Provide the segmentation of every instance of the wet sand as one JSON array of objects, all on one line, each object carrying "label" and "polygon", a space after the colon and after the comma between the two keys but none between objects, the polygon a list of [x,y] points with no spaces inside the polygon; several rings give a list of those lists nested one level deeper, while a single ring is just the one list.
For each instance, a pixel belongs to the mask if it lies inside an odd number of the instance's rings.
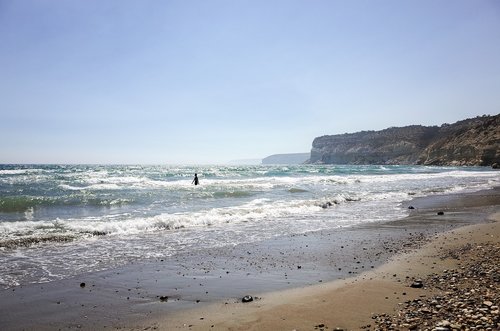
[{"label": "wet sand", "polygon": [[[240,303],[225,307],[221,305],[182,313],[172,318],[163,318],[151,324],[161,330],[183,329],[196,330],[408,330],[457,330],[474,327],[480,330],[498,330],[500,326],[498,307],[500,297],[499,292],[498,277],[500,258],[500,214],[491,215],[495,223],[468,226],[439,235],[418,250],[396,256],[390,262],[375,270],[353,278],[310,287],[264,294],[261,300],[246,304]],[[467,262],[490,261],[489,268],[485,268],[484,274],[479,273],[477,278],[486,280],[470,284],[470,267],[479,265]],[[422,279],[423,288],[411,288],[412,283]],[[455,255],[464,251],[464,247],[468,249],[462,260]],[[465,309],[470,312],[469,317],[461,317]],[[472,302],[470,298],[474,292],[476,297]],[[452,319],[462,319],[459,324]],[[453,286],[446,288],[449,281]],[[454,307],[447,307],[452,302]]]},{"label": "wet sand", "polygon": [[[405,300],[418,297],[430,289],[415,289],[407,287],[410,280],[449,268],[447,261],[435,256],[448,245],[460,245],[472,240],[480,242],[499,238],[498,223],[490,223],[500,210],[500,189],[471,194],[415,199],[407,204],[413,206],[410,217],[394,222],[367,225],[272,239],[261,242],[194,252],[130,265],[116,269],[83,275],[70,279],[43,284],[28,285],[0,291],[0,330],[130,329],[139,330],[155,329],[165,330],[182,329],[205,330],[312,330],[341,328],[345,329],[376,328],[372,316],[392,312]],[[256,298],[253,302],[243,304],[240,299],[247,294]],[[439,233],[439,237],[428,244],[428,239]],[[443,211],[445,215],[437,215],[437,211]]]}]

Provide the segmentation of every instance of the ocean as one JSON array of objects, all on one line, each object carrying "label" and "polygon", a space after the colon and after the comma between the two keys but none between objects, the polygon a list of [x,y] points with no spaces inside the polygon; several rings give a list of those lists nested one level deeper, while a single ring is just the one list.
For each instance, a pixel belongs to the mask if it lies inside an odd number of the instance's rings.
[{"label": "ocean", "polygon": [[[0,165],[0,286],[4,288],[69,278],[81,274],[98,271],[191,251],[256,242],[279,236],[286,236],[377,222],[386,222],[407,216],[409,201],[414,197],[484,190],[500,185],[500,172],[481,167],[371,166],[315,165],[274,165],[231,166],[219,165],[193,166],[90,165]],[[200,185],[191,185],[195,172],[199,175]]]}]

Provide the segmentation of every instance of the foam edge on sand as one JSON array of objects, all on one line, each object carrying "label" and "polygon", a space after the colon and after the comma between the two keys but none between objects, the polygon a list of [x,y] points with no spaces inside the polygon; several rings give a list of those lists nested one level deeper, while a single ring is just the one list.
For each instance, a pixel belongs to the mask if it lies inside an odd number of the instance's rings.
[{"label": "foam edge on sand", "polygon": [[[490,222],[462,227],[437,235],[419,249],[396,255],[387,263],[376,269],[363,273],[356,277],[300,288],[262,294],[259,300],[249,303],[214,304],[195,310],[187,310],[163,319],[151,320],[149,326],[161,330],[181,329],[194,330],[381,330],[392,328],[402,330],[422,329],[449,330],[474,323],[483,327],[500,328],[498,311],[499,297],[498,279],[500,260],[500,211],[488,216]],[[420,280],[423,287],[415,285]]]}]

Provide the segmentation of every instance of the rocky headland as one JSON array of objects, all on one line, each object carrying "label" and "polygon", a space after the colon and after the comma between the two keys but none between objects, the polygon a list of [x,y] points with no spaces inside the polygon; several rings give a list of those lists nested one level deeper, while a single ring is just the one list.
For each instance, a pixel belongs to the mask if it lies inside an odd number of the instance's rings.
[{"label": "rocky headland", "polygon": [[313,142],[309,163],[318,164],[398,164],[409,165],[414,164],[443,166],[447,165],[460,166],[492,166],[497,167],[500,163],[500,114],[493,116],[483,116],[464,120],[451,124],[443,124],[439,126],[429,126],[415,125],[403,127],[394,127],[378,131],[366,131],[334,135],[327,135],[315,138]]},{"label": "rocky headland", "polygon": [[290,153],[288,154],[277,154],[271,155],[262,159],[262,164],[301,164],[305,162],[309,159],[309,153]]}]

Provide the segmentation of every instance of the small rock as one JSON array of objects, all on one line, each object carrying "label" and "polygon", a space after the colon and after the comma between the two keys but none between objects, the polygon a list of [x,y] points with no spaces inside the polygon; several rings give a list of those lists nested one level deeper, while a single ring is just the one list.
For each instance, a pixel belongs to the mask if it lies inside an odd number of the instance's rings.
[{"label": "small rock", "polygon": [[418,280],[414,282],[409,286],[412,288],[421,288],[423,287],[423,283],[422,281],[418,281]]},{"label": "small rock", "polygon": [[168,300],[168,296],[161,296],[159,297],[160,301],[165,302],[169,301]]},{"label": "small rock", "polygon": [[440,322],[439,321],[438,326],[446,327],[448,327],[452,324],[449,321],[445,320],[444,320]]},{"label": "small rock", "polygon": [[248,295],[247,295],[242,298],[242,302],[245,303],[251,302],[255,299],[252,296]]},{"label": "small rock", "polygon": [[84,288],[86,285],[83,281],[80,285],[81,288]]},{"label": "small rock", "polygon": [[484,305],[488,307],[490,307],[494,304],[490,301],[484,301],[483,304]]},{"label": "small rock", "polygon": [[443,211],[439,211],[438,213],[437,211],[437,215],[444,215],[444,212]]}]

